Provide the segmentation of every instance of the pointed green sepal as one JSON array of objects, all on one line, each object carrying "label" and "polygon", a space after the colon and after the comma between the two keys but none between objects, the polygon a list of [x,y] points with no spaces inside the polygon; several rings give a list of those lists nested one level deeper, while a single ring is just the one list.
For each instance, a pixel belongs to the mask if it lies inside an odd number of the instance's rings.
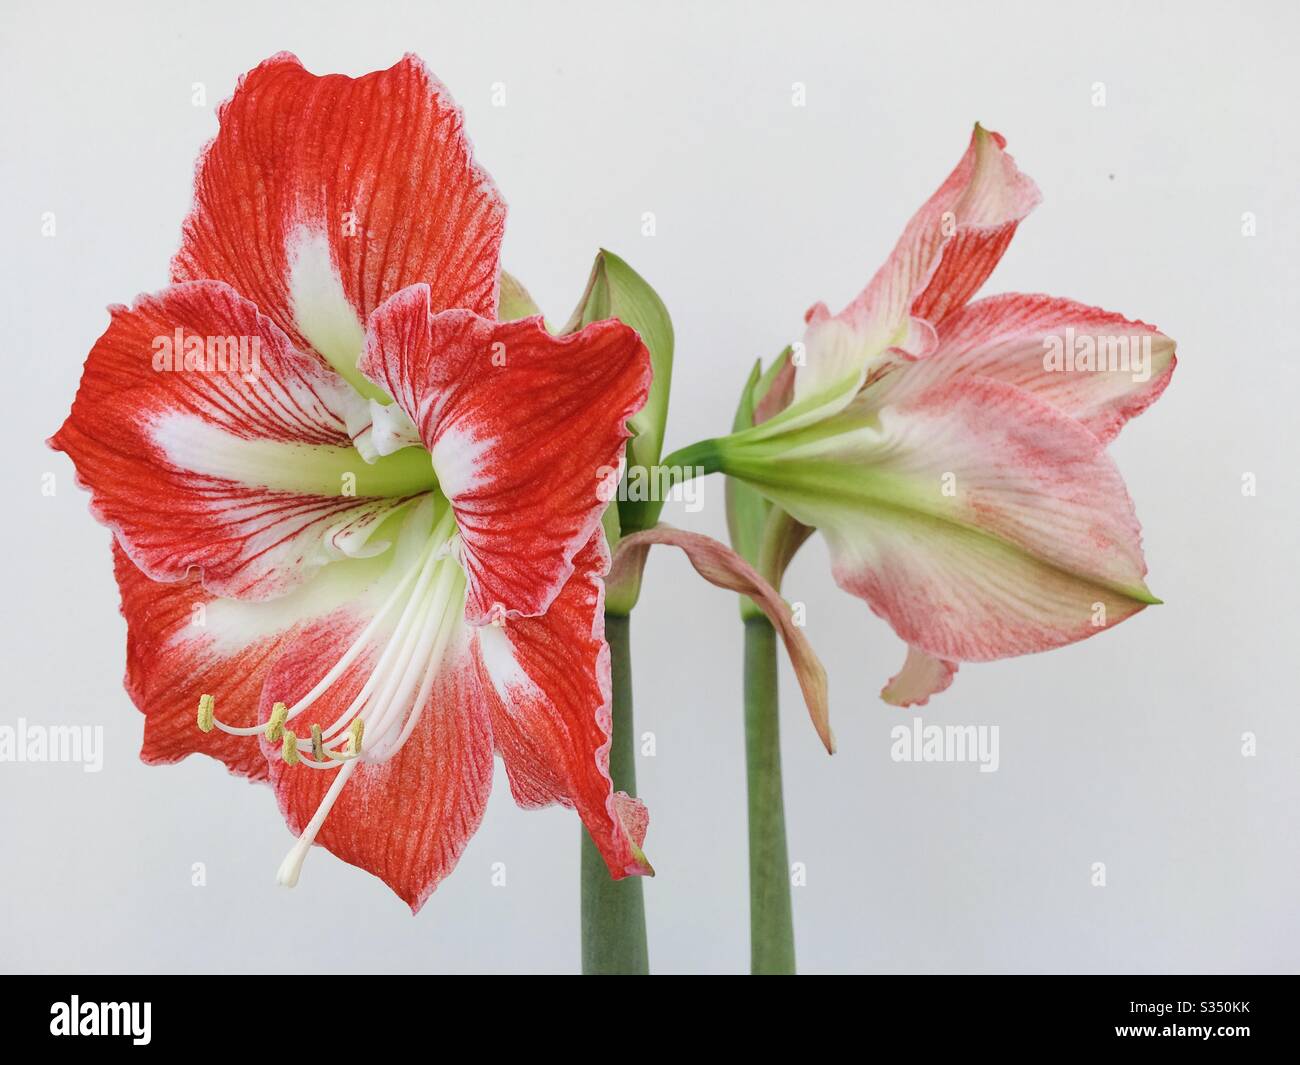
[{"label": "pointed green sepal", "polygon": [[[795,553],[812,532],[768,500],[752,485],[729,475],[725,482],[727,521],[732,547],[779,590],[785,570]],[[756,362],[744,387],[732,427],[733,435],[754,427],[756,411],[791,354],[787,347],[764,373],[760,360]],[[743,618],[762,617],[762,612],[749,598],[741,597],[741,613]]]}]

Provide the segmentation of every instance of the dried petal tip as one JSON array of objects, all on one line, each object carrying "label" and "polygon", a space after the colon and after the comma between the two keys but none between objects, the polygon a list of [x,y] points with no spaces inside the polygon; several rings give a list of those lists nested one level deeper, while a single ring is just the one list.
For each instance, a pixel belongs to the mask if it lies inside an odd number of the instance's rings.
[{"label": "dried petal tip", "polygon": [[265,734],[268,741],[272,743],[279,742],[284,734],[284,725],[287,719],[287,706],[282,702],[275,702],[270,717],[266,725]]},{"label": "dried petal tip", "polygon": [[299,753],[297,745],[297,738],[293,730],[283,729],[282,751],[281,751],[283,759],[288,765],[295,765],[299,763]]},{"label": "dried petal tip", "polygon": [[197,715],[198,728],[205,733],[211,732],[214,727],[214,696],[210,694],[202,694],[199,699]]},{"label": "dried petal tip", "polygon": [[709,537],[660,523],[652,528],[631,534],[620,541],[610,571],[610,581],[617,581],[626,567],[641,564],[636,553],[645,554],[654,543],[681,547],[697,572],[710,583],[749,597],[767,617],[784,643],[799,682],[811,720],[828,752],[834,754],[836,746],[829,722],[828,682],[825,670],[802,629],[794,624],[791,609],[774,588],[743,558],[725,545]]}]

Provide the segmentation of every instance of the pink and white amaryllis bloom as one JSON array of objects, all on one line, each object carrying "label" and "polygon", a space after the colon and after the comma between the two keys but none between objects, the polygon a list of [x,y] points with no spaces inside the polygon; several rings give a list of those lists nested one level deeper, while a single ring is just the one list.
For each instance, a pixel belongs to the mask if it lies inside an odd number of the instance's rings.
[{"label": "pink and white amaryllis bloom", "polygon": [[279,872],[292,885],[313,841],[383,878],[415,911],[454,865],[482,817],[498,752],[520,805],[564,804],[577,810],[616,877],[651,872],[640,848],[647,819],[639,802],[612,792],[608,771],[611,684],[603,626],[603,576],[610,560],[599,523],[607,491],[596,471],[616,467],[649,383],[649,357],[636,332],[613,320],[553,338],[539,317],[506,323],[495,320],[505,204],[472,158],[459,110],[416,58],[362,78],[316,77],[282,54],[251,71],[220,111],[220,132],[204,153],[170,288],[111,311],[111,324],[91,351],[71,414],[51,443],[71,455],[96,517],[111,528],[128,637],[127,691],[145,715],[144,761],[165,764],[201,751],[253,780],[269,780],[297,841]]},{"label": "pink and white amaryllis bloom", "polygon": [[[1165,390],[1175,365],[1174,342],[1150,325],[1065,299],[1016,293],[971,301],[1002,255],[1018,225],[1041,197],[1004,149],[1004,138],[976,126],[968,150],[950,176],[909,223],[891,255],[859,296],[835,316],[822,303],[809,310],[803,342],[755,387],[753,426],[718,442],[721,469],[755,487],[788,516],[825,534],[838,584],[867,602],[909,645],[905,666],[881,692],[886,701],[911,706],[948,687],[960,661],[980,661],[1046,650],[1088,637],[1157,602],[1146,586],[1139,524],[1121,476],[1106,451],[1106,444]],[[801,536],[777,529],[775,537],[797,545]]]}]

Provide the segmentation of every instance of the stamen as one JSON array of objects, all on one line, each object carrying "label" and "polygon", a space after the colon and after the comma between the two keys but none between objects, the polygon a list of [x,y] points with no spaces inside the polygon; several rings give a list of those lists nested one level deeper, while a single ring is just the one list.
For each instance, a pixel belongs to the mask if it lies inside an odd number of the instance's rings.
[{"label": "stamen", "polygon": [[[437,583],[424,605],[416,647],[404,646],[401,663],[373,708],[369,708],[373,728],[371,750],[368,761],[382,762],[393,756],[400,747],[400,742],[385,744],[383,739],[397,721],[397,715],[402,712],[418,718],[420,707],[408,702],[418,683],[419,673],[433,674],[452,629],[446,624],[448,609],[456,600],[453,590],[462,572],[458,566],[449,562],[442,566]],[[436,645],[438,649],[436,657],[431,653]],[[403,729],[404,734],[409,736],[409,729]]]},{"label": "stamen", "polygon": [[[402,577],[368,624],[326,675],[301,699],[287,712],[285,720],[292,719],[329,688],[355,660],[367,642],[408,589],[412,581],[423,571],[422,564],[436,538],[432,535],[428,544],[414,563]],[[215,727],[231,735],[251,736],[263,731],[263,726],[240,727],[232,726],[220,721],[214,721]],[[278,742],[278,737],[270,742]]]},{"label": "stamen", "polygon": [[[406,569],[367,624],[311,689],[290,705],[277,700],[264,726],[234,727],[215,719],[213,696],[205,695],[199,703],[199,726],[207,731],[215,727],[233,735],[263,735],[270,743],[279,743],[285,765],[338,771],[316,811],[280,867],[277,880],[288,887],[296,884],[305,858],[344,785],[361,761],[379,763],[390,759],[404,746],[419,722],[450,644],[462,630],[466,575],[460,559],[461,548],[450,506],[435,521],[414,528],[428,530],[425,544],[407,538],[399,561]],[[365,654],[368,673],[355,696],[328,726],[314,720],[307,739],[288,727],[288,723],[322,697],[338,706],[362,671],[351,669]]]},{"label": "stamen", "polygon": [[214,725],[214,696],[210,694],[202,694],[199,699],[197,717],[198,728],[205,733],[212,732]]},{"label": "stamen", "polygon": [[[449,565],[446,571],[449,581],[443,600],[431,610],[426,620],[421,647],[402,676],[400,688],[390,699],[378,728],[378,743],[372,743],[371,761],[384,761],[393,756],[406,742],[419,720],[448,644],[456,627],[456,616],[461,608],[457,595],[450,594],[462,572],[459,567]],[[382,740],[397,720],[394,711],[408,708],[407,716],[396,738],[385,745]],[[411,700],[417,685],[419,689]]]},{"label": "stamen", "polygon": [[[398,713],[414,709],[408,698],[416,686],[418,671],[433,672],[441,658],[451,630],[446,625],[462,608],[462,602],[455,593],[458,585],[463,586],[463,572],[455,564],[436,565],[441,559],[436,555],[426,561],[426,570],[377,664],[357,697],[323,734],[326,742],[335,742],[335,736],[344,726],[365,728],[368,721],[376,737],[381,741],[399,720]],[[409,735],[415,724],[409,721],[396,742],[372,745],[367,761],[382,762],[393,756]],[[326,749],[329,762],[303,756],[299,764],[315,769],[333,769],[350,756]],[[382,680],[384,685],[376,697],[373,692]],[[436,641],[436,654],[430,653]]]},{"label": "stamen", "polygon": [[[428,599],[424,588],[428,584],[427,575],[436,571],[437,567],[429,563],[411,603],[406,607],[380,658],[358,695],[323,734],[326,741],[333,743],[338,732],[350,721],[363,720],[366,713],[374,713],[374,706],[384,707],[391,694],[395,681],[389,678],[377,700],[371,703],[371,697],[380,680],[389,674],[392,661],[404,662],[408,659],[420,631],[413,622]],[[316,769],[336,769],[335,761],[319,761],[313,758],[303,758],[299,764]]]},{"label": "stamen", "polygon": [[280,742],[284,733],[284,725],[287,719],[287,711],[286,704],[282,702],[276,702],[273,707],[271,715],[265,726],[265,736],[270,743]]},{"label": "stamen", "polygon": [[343,752],[328,749],[324,752],[328,757],[340,761],[349,760],[358,757],[361,749],[361,741],[364,731],[364,718],[356,717],[349,728],[349,732]]},{"label": "stamen", "polygon": [[447,638],[442,638],[435,653],[430,658],[430,664],[413,703],[413,709],[400,733],[390,747],[393,754],[404,745],[418,723],[421,717],[437,673],[437,669],[446,648]]},{"label": "stamen", "polygon": [[413,635],[414,622],[427,599],[429,587],[438,571],[437,558],[435,554],[425,558],[414,590],[383,650],[361,690],[349,705],[323,733],[327,741],[333,742],[337,734],[345,728],[356,715],[363,712],[381,679],[385,676],[395,658],[399,658],[406,653]]}]

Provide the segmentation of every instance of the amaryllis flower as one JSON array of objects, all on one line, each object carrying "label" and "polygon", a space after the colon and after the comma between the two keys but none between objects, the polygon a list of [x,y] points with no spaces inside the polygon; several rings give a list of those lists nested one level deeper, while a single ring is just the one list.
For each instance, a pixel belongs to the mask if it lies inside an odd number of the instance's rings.
[{"label": "amaryllis flower", "polygon": [[610,681],[602,603],[608,553],[599,522],[607,492],[596,471],[616,467],[649,383],[648,355],[634,330],[601,320],[567,337],[551,337],[539,317],[506,323],[495,320],[505,204],[472,157],[458,108],[417,58],[360,78],[312,76],[290,55],[277,55],[248,74],[220,112],[220,133],[204,152],[170,287],[111,311],[111,325],[91,350],[71,414],[51,443],[71,455],[96,517],[111,528],[128,635],[127,690],[146,717],[143,760],[165,764],[201,751],[253,780],[270,780],[290,829],[301,835],[279,872],[292,885],[313,841],[381,877],[415,910],[454,865],[482,817],[498,752],[520,805],[566,804],[579,813],[616,877],[651,872],[640,848],[647,817],[637,801],[612,793],[608,772]]},{"label": "amaryllis flower", "polygon": [[1039,201],[1039,191],[1004,151],[1003,137],[977,127],[958,167],[909,223],[891,255],[861,294],[836,316],[820,303],[808,312],[805,338],[763,379],[753,377],[742,409],[753,412],[739,432],[715,443],[722,470],[758,489],[775,507],[766,523],[764,555],[785,562],[812,526],[827,537],[836,581],[886,619],[910,647],[904,666],[881,693],[891,703],[918,704],[949,685],[958,664],[1046,650],[1091,636],[1158,601],[1146,587],[1139,524],[1121,476],[1104,448],[1120,429],[1161,395],[1174,369],[1174,342],[1149,325],[1065,299],[1016,293],[969,302],[999,261],[1020,221]]}]

